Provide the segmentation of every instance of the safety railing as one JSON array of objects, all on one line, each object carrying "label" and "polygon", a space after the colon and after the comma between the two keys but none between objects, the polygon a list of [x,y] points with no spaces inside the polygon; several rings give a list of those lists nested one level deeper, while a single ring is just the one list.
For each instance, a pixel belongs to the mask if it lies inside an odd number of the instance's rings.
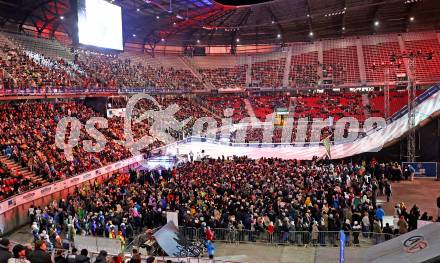
[{"label": "safety railing", "polygon": [[[268,233],[267,231],[245,230],[233,230],[221,228],[210,229],[214,232],[214,241],[232,243],[261,243],[282,245],[313,246],[339,246],[339,231],[320,231],[316,232],[306,231],[276,231],[272,233]],[[369,247],[373,245],[378,244],[395,237],[394,235],[381,233],[354,231],[345,232],[346,236],[346,246],[365,247]],[[179,230],[180,234],[190,241],[204,241],[206,236],[202,228],[184,227],[180,227]]]},{"label": "safety railing", "polygon": [[61,94],[65,95],[72,94],[86,94],[91,93],[89,94],[100,93],[117,93],[119,89],[113,88],[93,88],[69,87],[49,87],[41,88],[39,87],[33,88],[26,88],[4,89],[0,90],[0,96],[29,96],[54,95]]}]

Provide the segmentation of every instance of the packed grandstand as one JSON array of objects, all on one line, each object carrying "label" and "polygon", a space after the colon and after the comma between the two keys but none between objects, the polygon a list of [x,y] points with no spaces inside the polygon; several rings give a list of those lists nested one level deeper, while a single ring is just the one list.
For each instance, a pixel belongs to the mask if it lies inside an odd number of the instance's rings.
[{"label": "packed grandstand", "polygon": [[[194,256],[209,263],[217,252],[224,262],[241,261],[260,262],[254,258],[230,257],[228,244],[251,244],[251,250],[265,249],[258,244],[321,248],[352,247],[351,262],[361,262],[358,254],[375,245],[387,244],[440,219],[439,173],[440,33],[426,25],[406,32],[393,29],[376,32],[317,38],[318,29],[299,41],[275,42],[289,34],[283,31],[283,20],[278,21],[275,3],[261,3],[238,8],[216,2],[184,0],[178,6],[200,5],[189,13],[207,9],[224,15],[226,19],[214,27],[206,25],[200,26],[203,30],[232,32],[232,44],[220,45],[216,42],[227,37],[213,33],[204,37],[214,42],[212,47],[198,39],[192,45],[182,40],[179,30],[175,32],[176,38],[165,39],[165,33],[174,27],[193,28],[185,20],[157,25],[162,37],[150,41],[147,36],[141,47],[134,39],[138,33],[124,33],[124,49],[117,51],[81,42],[59,27],[39,28],[39,23],[22,22],[19,33],[9,25],[11,18],[0,20],[0,227],[3,236],[0,242],[0,262],[61,263],[88,263],[92,254],[97,262],[147,262],[180,262],[179,256]],[[272,42],[258,45],[258,29],[254,39],[238,33],[250,31],[250,21],[234,26],[228,25],[236,14],[235,8],[252,10],[246,18],[260,11],[271,17],[268,21],[279,32]],[[142,1],[137,9],[118,1],[95,0],[161,20],[164,12],[146,11],[142,5],[152,5],[161,10],[164,0]],[[55,8],[59,20],[73,20],[69,13],[60,14],[55,0],[35,6],[36,13]],[[169,237],[163,239],[163,231],[175,234],[178,253],[171,253]],[[403,3],[420,8],[419,3],[440,11],[438,4],[428,0]],[[24,224],[27,236],[24,240],[14,239]],[[417,12],[408,11],[405,15],[409,25]],[[313,17],[309,13],[303,18],[311,28]],[[346,7],[340,12],[331,12],[324,17],[346,14]],[[140,98],[130,111],[130,103],[140,94]],[[59,8],[72,8],[73,0]],[[79,0],[77,9],[83,4],[90,0]],[[390,3],[378,3],[376,10]],[[380,27],[377,19],[372,27]]]}]

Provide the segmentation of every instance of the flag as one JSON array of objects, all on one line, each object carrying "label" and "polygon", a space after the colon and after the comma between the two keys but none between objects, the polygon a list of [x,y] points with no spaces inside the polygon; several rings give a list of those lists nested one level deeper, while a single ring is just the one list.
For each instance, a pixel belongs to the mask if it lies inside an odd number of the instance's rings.
[{"label": "flag", "polygon": [[331,147],[330,136],[327,137],[321,141],[323,143],[326,150],[326,152],[329,158],[331,159]]},{"label": "flag", "polygon": [[340,261],[338,262],[343,263],[345,263],[345,246],[346,238],[345,234],[343,230],[340,230]]}]

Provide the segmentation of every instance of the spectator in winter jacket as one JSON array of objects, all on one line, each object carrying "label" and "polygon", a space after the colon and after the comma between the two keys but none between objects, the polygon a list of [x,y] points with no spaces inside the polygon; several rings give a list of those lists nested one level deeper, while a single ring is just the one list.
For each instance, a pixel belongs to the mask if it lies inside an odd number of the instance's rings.
[{"label": "spectator in winter jacket", "polygon": [[26,259],[26,247],[20,244],[16,244],[13,249],[13,253],[14,257],[9,259],[8,262],[9,263],[30,263],[30,261]]},{"label": "spectator in winter jacket", "polygon": [[66,256],[67,262],[68,263],[75,263],[77,254],[77,250],[76,248],[72,248],[72,250],[70,254],[68,254],[67,258]]},{"label": "spectator in winter jacket", "polygon": [[385,213],[383,209],[379,204],[378,206],[375,213],[375,217],[379,220],[381,227],[382,229],[383,227],[383,218],[385,215]]},{"label": "spectator in winter jacket", "polygon": [[43,240],[37,240],[35,243],[35,250],[29,253],[28,258],[31,263],[52,263],[52,261],[51,257],[47,252],[47,245],[45,241]]},{"label": "spectator in winter jacket", "polygon": [[90,258],[88,256],[88,250],[86,249],[82,249],[79,256],[78,254],[75,259],[75,262],[78,263],[90,263]]},{"label": "spectator in winter jacket", "polygon": [[438,221],[440,221],[440,195],[437,199],[437,203],[438,213]]},{"label": "spectator in winter jacket", "polygon": [[354,224],[352,229],[353,231],[353,244],[356,246],[360,245],[359,244],[359,237],[361,229],[361,227],[358,222],[359,221],[354,221]]},{"label": "spectator in winter jacket", "polygon": [[389,224],[390,223],[386,223],[385,227],[383,228],[383,232],[385,236],[385,239],[386,241],[391,239],[392,235],[393,235],[393,231]]},{"label": "spectator in winter jacket", "polygon": [[10,251],[9,252],[10,246],[10,242],[8,239],[4,238],[0,241],[0,263],[7,263],[8,259],[12,258],[12,255]]},{"label": "spectator in winter jacket", "polygon": [[95,261],[95,263],[105,263],[107,259],[108,254],[107,251],[101,250],[98,256]]},{"label": "spectator in winter jacket", "polygon": [[398,220],[397,225],[399,230],[399,234],[401,235],[404,234],[408,232],[408,224],[404,218],[404,216],[400,216],[399,221]]},{"label": "spectator in winter jacket", "polygon": [[376,244],[380,243],[382,230],[381,229],[379,221],[375,218],[373,222],[373,230],[374,244]]},{"label": "spectator in winter jacket", "polygon": [[57,250],[56,253],[56,255],[54,259],[54,263],[67,263],[67,259],[64,257],[63,252],[62,250]]}]

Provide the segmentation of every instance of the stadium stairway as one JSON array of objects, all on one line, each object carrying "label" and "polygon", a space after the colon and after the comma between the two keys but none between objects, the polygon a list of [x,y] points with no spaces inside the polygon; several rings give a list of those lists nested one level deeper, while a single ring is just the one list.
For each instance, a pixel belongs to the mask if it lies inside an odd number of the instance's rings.
[{"label": "stadium stairway", "polygon": [[63,60],[72,62],[74,60],[74,56],[70,49],[57,41],[56,39],[51,40],[42,38],[36,38],[32,36],[29,36],[22,34],[4,33],[5,37],[9,39],[10,41],[19,45],[24,49],[32,51],[36,53],[41,54],[48,58],[54,59],[56,60],[60,58],[65,59]]},{"label": "stadium stairway", "polygon": [[256,116],[252,106],[249,100],[249,99],[245,98],[247,99],[243,99],[244,105],[245,103],[245,108],[248,114],[251,118],[256,118]]},{"label": "stadium stairway", "polygon": [[205,90],[214,90],[215,88],[213,84],[206,80],[205,81],[202,75],[201,75],[197,69],[197,68],[188,58],[184,57],[179,57],[183,63],[191,72],[203,85]]},{"label": "stadium stairway", "polygon": [[364,110],[364,114],[366,118],[372,117],[371,116],[371,114],[369,110],[368,111],[368,107],[370,104],[370,100],[369,102],[368,94],[362,94],[362,105]]},{"label": "stadium stairway", "polygon": [[19,164],[7,157],[2,154],[0,154],[0,162],[5,164],[12,172],[15,175],[22,175],[25,177],[29,178],[33,183],[38,184],[45,185],[49,184],[49,183],[40,177],[38,176],[27,168],[23,167]]},{"label": "stadium stairway", "polygon": [[[6,45],[10,47],[15,47],[15,44],[8,39],[4,34],[0,33],[0,46],[2,46]],[[7,58],[7,54],[2,52],[0,49],[0,58],[6,59]]]},{"label": "stadium stairway", "polygon": [[193,103],[197,104],[197,106],[201,108],[203,110],[209,115],[211,115],[216,118],[221,119],[222,119],[222,116],[220,116],[216,113],[211,110],[205,106],[204,106],[203,102],[199,97],[195,97]]},{"label": "stadium stairway", "polygon": [[293,119],[295,116],[295,111],[297,104],[297,98],[295,97],[291,97],[289,98],[288,111],[289,115],[287,116]]},{"label": "stadium stairway", "polygon": [[4,34],[0,33],[0,44],[3,45],[5,44],[11,47],[15,47],[16,45],[5,36]]}]

